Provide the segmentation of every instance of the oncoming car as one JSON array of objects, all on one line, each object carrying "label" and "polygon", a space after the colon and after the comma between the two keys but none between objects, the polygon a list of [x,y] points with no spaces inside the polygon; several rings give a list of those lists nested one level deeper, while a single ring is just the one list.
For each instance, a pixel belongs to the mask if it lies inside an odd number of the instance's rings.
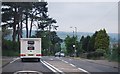
[{"label": "oncoming car", "polygon": [[56,54],[55,52],[55,57],[65,57],[65,53],[61,52],[57,52]]}]

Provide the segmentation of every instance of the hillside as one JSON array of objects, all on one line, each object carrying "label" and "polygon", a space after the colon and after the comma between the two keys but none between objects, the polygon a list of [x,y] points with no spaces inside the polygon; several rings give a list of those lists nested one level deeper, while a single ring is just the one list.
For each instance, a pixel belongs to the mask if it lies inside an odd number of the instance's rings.
[{"label": "hillside", "polygon": [[[65,38],[67,35],[72,36],[73,36],[73,32],[59,32],[61,31],[57,32],[57,34],[61,39],[65,39]],[[116,33],[108,33],[109,37],[110,37],[110,41],[118,41],[118,34]],[[77,32],[78,39],[80,39],[82,35],[83,36],[88,36],[86,35],[92,36],[93,34],[94,33],[84,32]]]},{"label": "hillside", "polygon": [[[65,32],[57,31],[57,35],[62,39],[64,40],[67,35],[72,36],[73,36],[73,32]],[[110,40],[111,42],[116,41],[118,41],[118,34],[116,33],[108,33],[109,37],[110,35]],[[92,36],[93,34],[94,33],[86,32],[77,32],[78,40],[80,40],[81,36],[85,36],[89,35]],[[12,33],[11,35],[6,37],[6,39],[11,40],[12,38]],[[23,31],[23,37],[25,37],[25,31]],[[32,31],[32,35],[36,34],[35,33],[35,31]]]}]

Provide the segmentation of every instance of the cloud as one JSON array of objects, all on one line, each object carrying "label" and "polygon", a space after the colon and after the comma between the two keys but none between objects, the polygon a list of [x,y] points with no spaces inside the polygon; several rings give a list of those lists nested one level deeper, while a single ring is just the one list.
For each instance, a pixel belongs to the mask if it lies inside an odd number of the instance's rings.
[{"label": "cloud", "polygon": [[[118,21],[117,16],[118,16],[117,13],[118,11],[117,10],[118,6],[117,8],[117,3],[115,2],[72,2],[74,3],[68,2],[69,3],[63,2],[52,2],[48,4],[49,13],[51,17],[55,18],[57,21],[57,23],[59,26],[58,30],[61,31],[71,31],[70,26],[73,26],[78,28],[78,31],[90,32],[94,32],[94,31],[99,29],[101,28],[105,28],[110,32],[119,32],[115,29],[117,29],[117,24],[118,26],[117,21]],[[112,26],[109,26],[110,25]]]}]

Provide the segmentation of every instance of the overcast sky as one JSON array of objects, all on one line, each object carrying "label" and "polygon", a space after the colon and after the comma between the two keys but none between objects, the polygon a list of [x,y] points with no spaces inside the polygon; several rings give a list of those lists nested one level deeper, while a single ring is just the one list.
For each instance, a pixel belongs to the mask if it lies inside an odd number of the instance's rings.
[{"label": "overcast sky", "polygon": [[[72,32],[74,30],[74,27],[77,27],[77,32],[93,32],[93,33],[98,30],[105,28],[106,29],[108,33],[118,33],[118,6],[117,2],[48,2],[48,14],[53,18],[57,20],[57,25],[59,26],[57,31],[63,31]],[[73,27],[73,28],[69,28],[72,27]]]}]

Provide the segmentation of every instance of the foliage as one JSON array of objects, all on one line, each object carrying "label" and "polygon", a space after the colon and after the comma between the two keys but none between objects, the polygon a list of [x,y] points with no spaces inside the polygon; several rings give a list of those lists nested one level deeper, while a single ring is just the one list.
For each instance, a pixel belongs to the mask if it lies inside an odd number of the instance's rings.
[{"label": "foliage", "polygon": [[85,52],[88,52],[89,48],[88,49],[89,44],[90,36],[88,36],[84,38],[83,42],[82,46],[83,44],[82,49],[84,49]]},{"label": "foliage", "polygon": [[10,35],[12,32],[10,29],[5,29],[7,28],[2,27],[2,39],[6,39],[6,37]]},{"label": "foliage", "polygon": [[[56,20],[52,18],[49,17],[47,11],[48,13],[48,6],[47,8],[48,3],[46,2],[3,2],[2,5],[2,17],[3,15],[2,20],[2,27],[9,28],[7,27],[11,27],[13,29],[12,33],[13,31],[13,37],[12,35],[13,41],[15,41],[17,36],[18,38],[18,42],[20,37],[21,39],[22,35],[22,32],[23,28],[26,28],[26,35],[27,39],[29,37],[31,37],[32,28],[33,26],[37,26],[37,28],[43,30],[47,27],[47,28],[52,26],[56,29],[58,26],[51,25],[52,23],[56,23]],[[28,29],[28,24],[30,27],[30,32]],[[27,23],[30,22],[30,24]]]},{"label": "foliage", "polygon": [[36,31],[36,33],[34,37],[41,38],[42,40],[42,48],[44,51],[43,50],[44,55],[47,55],[48,53],[53,55],[54,53],[55,55],[55,52],[61,51],[61,43],[63,42],[62,39],[60,39],[55,31],[51,32],[47,31]]},{"label": "foliage", "polygon": [[91,52],[87,53],[87,58],[90,59],[100,59],[103,55],[103,53],[99,52]]},{"label": "foliage", "polygon": [[[74,52],[75,54],[75,48],[77,52],[78,50],[78,44],[77,37],[73,37],[75,36],[71,37],[67,35],[67,36],[64,41],[65,41],[65,44],[67,52],[68,55],[73,56]],[[75,47],[72,46],[75,45]]]},{"label": "foliage", "polygon": [[11,56],[9,55],[14,56],[18,55],[19,51],[19,47],[18,42],[13,43],[12,41],[8,40],[3,40],[2,43],[2,53],[3,51],[2,55],[7,56]]},{"label": "foliage", "polygon": [[[113,61],[119,61],[120,63],[120,56],[119,51],[119,47],[115,47],[113,48],[108,50],[106,55],[105,55],[108,60]],[[112,53],[111,51],[112,49]]]},{"label": "foliage", "polygon": [[89,58],[98,58],[103,56],[109,53],[105,53],[108,51],[109,47],[109,38],[108,34],[107,34],[105,29],[102,30],[102,28],[100,31],[96,31],[91,37],[89,36],[86,37],[82,36],[80,40],[79,45],[78,45],[80,49],[79,48],[79,52],[76,53],[80,54],[84,54],[85,52],[85,55]]},{"label": "foliage", "polygon": [[95,48],[98,49],[102,49],[107,50],[109,47],[109,38],[108,34],[107,34],[105,29],[101,30],[100,30],[97,35],[95,39]]},{"label": "foliage", "polygon": [[89,52],[93,52],[97,49],[94,48],[95,43],[95,39],[98,32],[96,31],[91,37],[88,44],[87,48]]},{"label": "foliage", "polygon": [[[52,48],[53,46],[53,50],[57,49],[57,46],[60,46],[60,42],[57,42],[62,40],[57,36],[56,35],[55,40],[49,40],[50,38],[48,37],[53,35],[49,35],[49,33],[52,27],[55,29],[57,29],[58,26],[53,25],[51,24],[56,23],[58,22],[54,19],[49,17],[48,12],[48,6],[47,8],[48,3],[46,2],[3,2],[2,5],[2,27],[4,28],[3,32],[4,36],[8,35],[10,31],[7,31],[9,27],[10,28],[12,29],[12,39],[13,43],[9,41],[3,40],[3,49],[6,51],[12,51],[18,49],[19,49],[19,48],[18,44],[20,39],[21,38],[23,37],[22,30],[25,29],[26,29],[26,38],[33,37],[41,37],[43,41],[42,42],[43,46],[42,44],[43,49],[42,47],[43,51],[45,49],[47,50],[49,46],[49,44]],[[34,26],[36,26],[38,31],[39,30],[42,32],[37,32],[36,36],[31,36],[32,28]],[[45,29],[49,30],[49,32],[44,31]],[[16,39],[18,39],[18,43],[16,44]],[[50,51],[53,52],[51,47],[51,49]],[[46,35],[46,37],[43,36]],[[30,29],[29,27],[30,25]]]}]

